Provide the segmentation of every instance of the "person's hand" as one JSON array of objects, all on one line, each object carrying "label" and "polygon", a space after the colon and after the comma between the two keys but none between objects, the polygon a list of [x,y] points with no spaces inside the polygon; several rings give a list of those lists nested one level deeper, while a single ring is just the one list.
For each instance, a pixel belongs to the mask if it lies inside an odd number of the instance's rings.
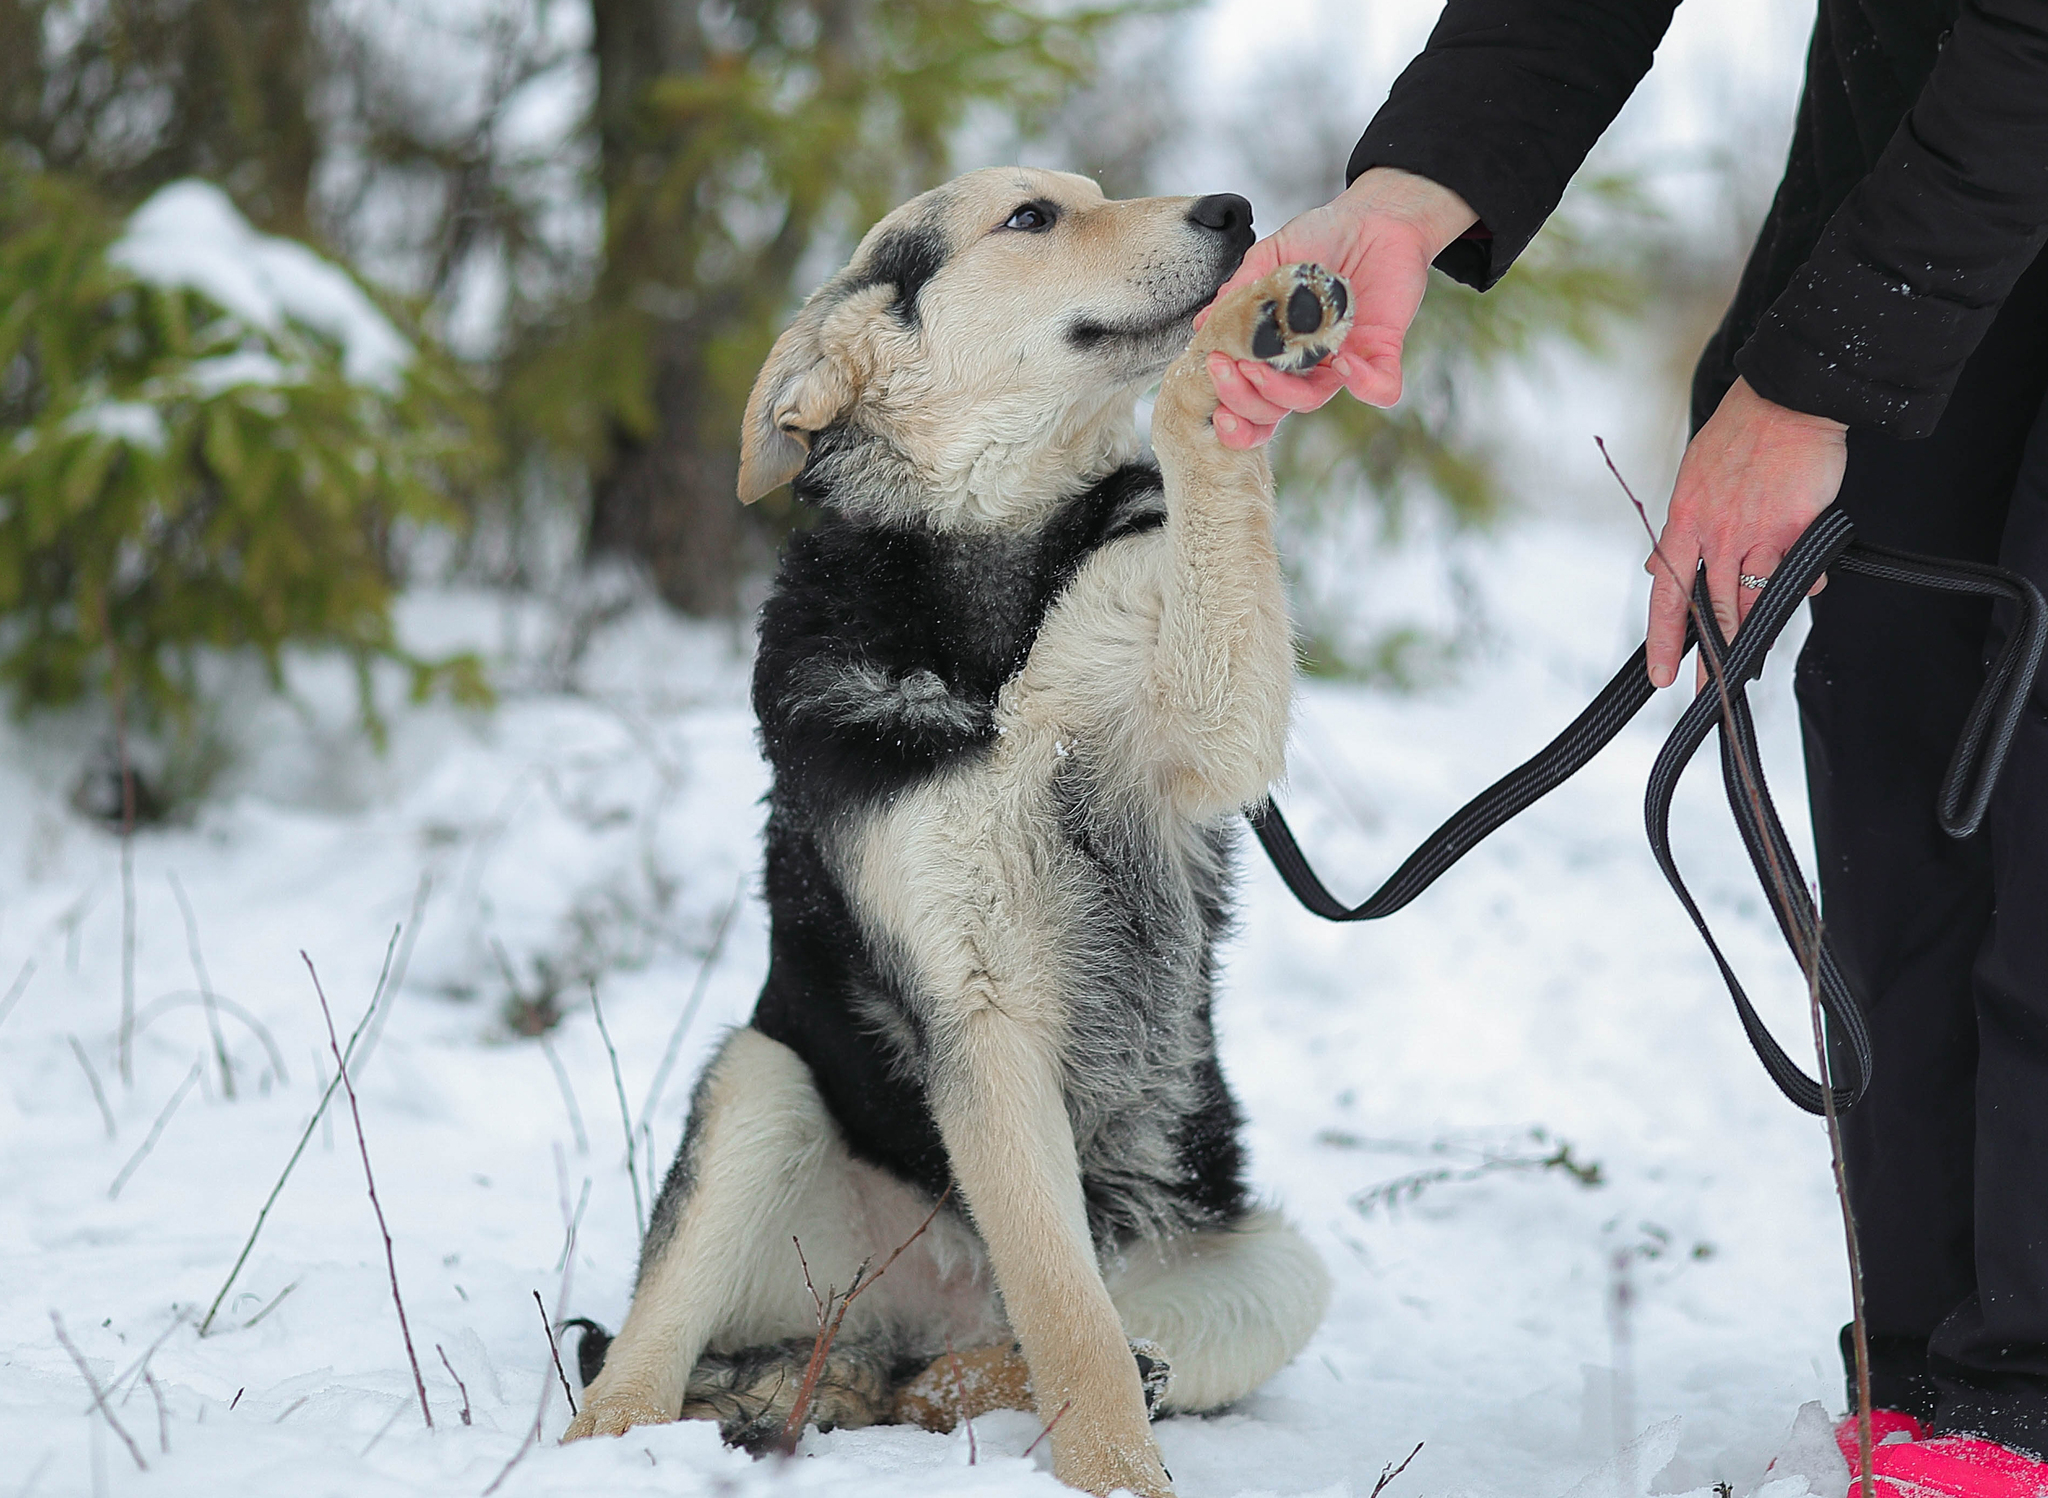
[{"label": "person's hand", "polygon": [[[1646,568],[1654,577],[1647,634],[1648,675],[1660,689],[1675,680],[1683,650],[1688,602],[1698,564],[1704,559],[1714,615],[1724,637],[1731,637],[1754,604],[1758,591],[1741,583],[1741,577],[1768,578],[1799,535],[1837,497],[1846,461],[1846,427],[1835,421],[1794,411],[1763,398],[1738,378],[1713,415],[1689,443],[1678,472],[1667,520]],[[1825,587],[1825,576],[1816,582],[1809,596]]]},{"label": "person's hand", "polygon": [[1319,408],[1343,388],[1372,405],[1391,406],[1401,395],[1401,347],[1426,288],[1429,265],[1440,251],[1475,222],[1477,216],[1458,194],[1428,179],[1393,168],[1374,168],[1361,175],[1332,203],[1301,214],[1252,248],[1218,297],[1287,263],[1314,262],[1345,275],[1352,291],[1354,311],[1352,331],[1334,359],[1303,375],[1287,375],[1260,363],[1211,354],[1207,363],[1220,400],[1214,426],[1224,446],[1243,450],[1267,441],[1285,413]]}]

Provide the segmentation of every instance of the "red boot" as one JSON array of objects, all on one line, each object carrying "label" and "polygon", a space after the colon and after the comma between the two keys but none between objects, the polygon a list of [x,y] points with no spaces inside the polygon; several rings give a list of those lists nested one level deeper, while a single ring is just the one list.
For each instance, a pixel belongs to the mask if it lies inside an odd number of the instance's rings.
[{"label": "red boot", "polygon": [[[1906,1441],[1922,1441],[1932,1433],[1915,1416],[1902,1411],[1880,1408],[1872,1410],[1872,1439],[1874,1447]],[[1852,1412],[1835,1426],[1836,1443],[1853,1475],[1859,1469],[1859,1447],[1856,1415]]]},{"label": "red boot", "polygon": [[[1873,1474],[1879,1498],[2048,1498],[2048,1464],[1989,1441],[1965,1436],[1948,1436],[1880,1445],[1873,1453]],[[1860,1498],[1860,1485],[1853,1477],[1847,1498]]]}]

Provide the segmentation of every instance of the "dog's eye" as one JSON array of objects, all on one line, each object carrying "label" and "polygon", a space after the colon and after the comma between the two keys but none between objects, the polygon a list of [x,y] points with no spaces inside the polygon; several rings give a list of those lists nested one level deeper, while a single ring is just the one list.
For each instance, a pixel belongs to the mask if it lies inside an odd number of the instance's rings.
[{"label": "dog's eye", "polygon": [[1028,203],[1018,207],[1004,224],[1003,228],[1021,232],[1041,232],[1053,226],[1056,215],[1050,205],[1041,203]]}]

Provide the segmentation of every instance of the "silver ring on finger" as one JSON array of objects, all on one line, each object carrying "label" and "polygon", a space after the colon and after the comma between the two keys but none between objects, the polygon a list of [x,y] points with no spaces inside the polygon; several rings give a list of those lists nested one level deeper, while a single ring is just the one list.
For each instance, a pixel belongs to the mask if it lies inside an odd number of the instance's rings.
[{"label": "silver ring on finger", "polygon": [[1769,579],[1768,575],[1763,576],[1747,573],[1741,573],[1738,580],[1741,586],[1746,589],[1753,590],[1762,590],[1767,586]]}]

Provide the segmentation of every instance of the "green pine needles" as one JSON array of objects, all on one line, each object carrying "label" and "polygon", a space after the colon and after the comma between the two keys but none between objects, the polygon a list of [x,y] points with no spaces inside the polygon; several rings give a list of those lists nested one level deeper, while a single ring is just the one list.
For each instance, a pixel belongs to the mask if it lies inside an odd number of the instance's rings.
[{"label": "green pine needles", "polygon": [[[137,263],[116,217],[83,186],[0,158],[0,686],[19,713],[100,696],[143,725],[189,731],[202,694],[198,666],[208,653],[258,656],[280,690],[286,646],[342,652],[355,663],[365,727],[381,734],[371,682],[377,661],[402,666],[416,698],[444,689],[463,702],[487,697],[479,662],[467,655],[429,661],[405,650],[391,624],[403,541],[461,516],[456,499],[483,469],[482,424],[463,381],[445,358],[401,339],[343,272],[298,245],[256,235],[203,184],[173,185],[229,232],[229,247],[212,255],[222,300],[179,282],[177,256],[205,258],[208,244],[185,223],[163,225],[172,269]],[[277,285],[241,295],[234,284],[236,243],[270,257]]]}]

